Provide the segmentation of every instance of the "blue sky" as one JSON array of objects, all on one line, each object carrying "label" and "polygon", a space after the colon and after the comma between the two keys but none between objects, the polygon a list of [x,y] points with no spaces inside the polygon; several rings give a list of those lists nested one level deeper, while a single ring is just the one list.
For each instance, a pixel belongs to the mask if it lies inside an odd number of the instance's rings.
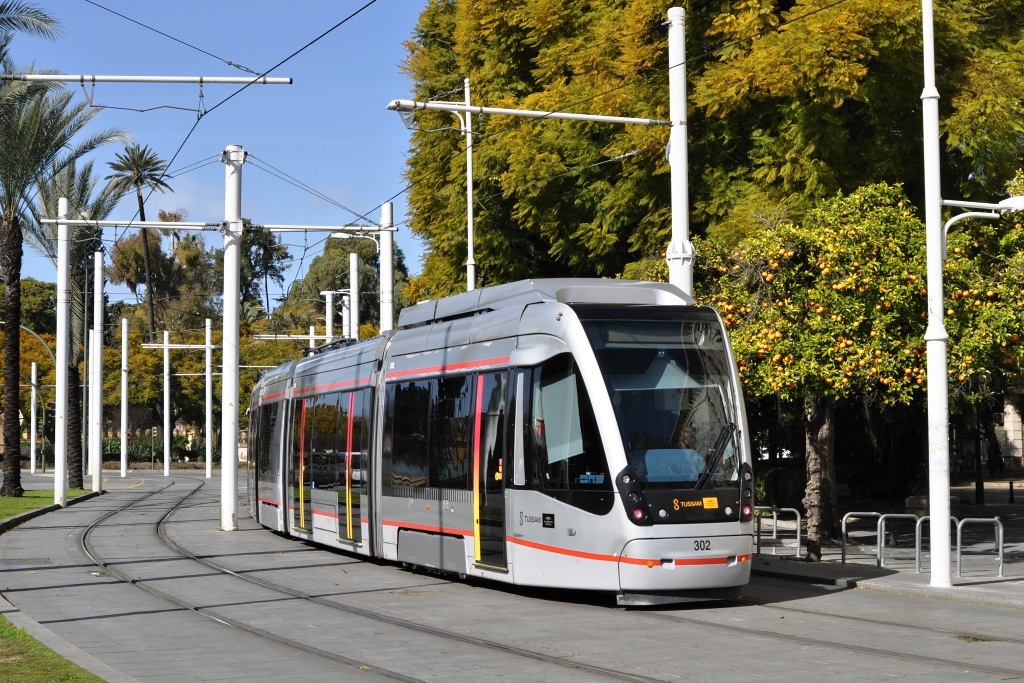
[{"label": "blue sky", "polygon": [[[221,221],[224,215],[224,166],[215,160],[227,145],[240,144],[254,159],[243,167],[242,215],[260,224],[345,225],[367,212],[374,222],[381,220],[377,205],[393,196],[397,246],[402,249],[411,272],[420,271],[421,246],[404,225],[406,208],[402,175],[410,136],[399,115],[385,109],[391,99],[410,98],[411,82],[400,70],[407,41],[427,0],[379,0],[268,75],[294,78],[293,85],[251,86],[196,121],[201,96],[197,84],[97,84],[91,95],[95,104],[109,106],[95,117],[92,128],[123,128],[168,161],[178,152],[170,171],[199,165],[169,180],[175,192],[150,195],[146,217],[154,221],[159,210],[186,209],[189,221]],[[171,3],[130,0],[32,0],[61,22],[63,35],[55,42],[18,34],[12,44],[12,57],[18,65],[79,75],[245,76],[225,60],[263,73],[365,5],[368,0],[177,0]],[[283,287],[302,277],[311,260],[322,251],[324,233],[283,235],[294,259]],[[53,264],[27,248],[22,276],[55,282]],[[233,85],[205,85],[202,103],[207,111],[242,87]],[[124,147],[116,143],[93,154],[94,172],[102,178],[110,172],[107,163]],[[268,167],[324,194],[352,213],[274,176]],[[136,212],[134,195],[122,201],[110,218],[129,220]],[[131,298],[126,289],[107,286],[111,300]],[[222,245],[219,235],[204,232],[208,245]],[[76,84],[66,86],[84,98],[83,88]],[[113,228],[103,235],[108,244],[116,236]],[[148,25],[181,43],[138,24]],[[144,113],[126,110],[158,108]]]}]

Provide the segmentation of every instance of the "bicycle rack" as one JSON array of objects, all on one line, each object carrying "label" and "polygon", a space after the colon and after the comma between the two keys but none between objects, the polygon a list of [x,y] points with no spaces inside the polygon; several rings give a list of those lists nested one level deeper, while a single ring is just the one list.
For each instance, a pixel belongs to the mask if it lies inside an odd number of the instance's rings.
[{"label": "bicycle rack", "polygon": [[904,519],[910,519],[919,520],[916,515],[908,513],[889,513],[880,515],[878,523],[878,544],[876,564],[877,567],[884,567],[884,545],[886,522],[889,520]]},{"label": "bicycle rack", "polygon": [[841,521],[841,563],[845,565],[846,561],[847,524],[848,519],[880,518],[883,513],[873,512],[848,512],[843,517]]},{"label": "bicycle rack", "polygon": [[[778,544],[778,513],[783,512],[791,513],[795,516],[796,522],[796,547],[795,552],[796,556],[800,556],[801,542],[801,529],[802,521],[800,513],[796,508],[779,508],[767,506],[755,506],[755,511],[764,512],[771,512],[773,524],[772,533],[772,537],[773,544]],[[763,517],[757,515],[756,550],[756,554],[761,555],[761,525]]]},{"label": "bicycle rack", "polygon": [[998,554],[998,577],[1004,577],[1003,546],[1003,525],[998,516],[993,518],[966,518],[958,522],[957,527],[957,552],[956,557],[957,577],[962,577],[962,527],[968,523],[981,523],[994,524],[996,531],[996,551]]}]

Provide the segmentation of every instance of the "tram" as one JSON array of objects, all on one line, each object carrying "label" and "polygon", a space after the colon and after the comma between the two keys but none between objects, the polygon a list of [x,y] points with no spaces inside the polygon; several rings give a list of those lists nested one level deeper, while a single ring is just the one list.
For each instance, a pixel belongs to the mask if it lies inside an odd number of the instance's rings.
[{"label": "tram", "polygon": [[623,280],[545,279],[516,282],[423,302],[400,312],[397,329],[370,340],[330,344],[263,374],[254,388],[249,412],[248,509],[261,525],[299,539],[421,568],[516,585],[613,592],[619,605],[632,606],[735,598],[749,579],[753,545],[753,476],[744,407],[734,361],[720,316],[671,285]]}]

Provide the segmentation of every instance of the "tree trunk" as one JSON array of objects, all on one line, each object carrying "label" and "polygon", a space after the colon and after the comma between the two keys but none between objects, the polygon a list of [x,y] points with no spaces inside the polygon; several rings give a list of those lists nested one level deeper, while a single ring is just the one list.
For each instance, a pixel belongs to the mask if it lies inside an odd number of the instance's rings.
[{"label": "tree trunk", "polygon": [[[154,310],[151,265],[149,246],[149,233],[148,229],[144,227],[140,229],[143,246],[144,267],[146,284],[146,300],[148,321],[149,343],[156,343],[155,318]],[[139,209],[140,221],[145,222],[144,204],[141,185],[136,186]]]},{"label": "tree trunk", "polygon": [[0,496],[20,497],[24,491],[21,485],[20,466],[21,433],[19,420],[20,398],[20,323],[21,319],[20,278],[23,252],[21,226],[17,216],[0,218],[0,268],[5,286],[3,317],[4,323],[4,386],[3,391],[4,405],[2,430],[4,447],[3,480]]},{"label": "tree trunk", "polygon": [[84,489],[82,434],[82,394],[81,377],[77,363],[69,364],[68,384],[68,407],[66,416],[67,432],[67,454],[68,484],[69,488]]},{"label": "tree trunk", "polygon": [[838,500],[835,471],[834,446],[834,404],[832,399],[820,396],[807,395],[804,399],[804,409],[807,477],[808,481],[803,504],[807,512],[807,560],[816,562],[821,560],[822,543],[838,536]]}]

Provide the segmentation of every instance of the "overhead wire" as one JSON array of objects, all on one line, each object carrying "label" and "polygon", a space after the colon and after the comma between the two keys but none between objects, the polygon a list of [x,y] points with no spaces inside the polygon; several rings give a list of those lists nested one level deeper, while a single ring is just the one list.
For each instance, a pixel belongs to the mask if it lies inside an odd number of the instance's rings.
[{"label": "overhead wire", "polygon": [[[283,65],[345,24],[379,0],[370,0],[344,18],[268,69],[208,109],[201,112],[168,162],[154,185],[158,185],[163,179],[205,115],[212,112],[257,82],[263,77]],[[114,12],[91,0],[86,0],[87,2],[158,33],[222,61],[223,59],[164,33],[119,13]],[[143,201],[147,201],[155,190],[151,185],[148,193]],[[130,227],[130,224],[121,232],[122,236]],[[137,210],[131,222],[139,215]]]},{"label": "overhead wire", "polygon": [[245,66],[219,56],[189,43],[169,34],[107,7],[93,0],[84,0],[89,4],[119,17],[123,19],[162,36],[220,61],[227,65],[253,75],[257,75],[257,72]]}]

